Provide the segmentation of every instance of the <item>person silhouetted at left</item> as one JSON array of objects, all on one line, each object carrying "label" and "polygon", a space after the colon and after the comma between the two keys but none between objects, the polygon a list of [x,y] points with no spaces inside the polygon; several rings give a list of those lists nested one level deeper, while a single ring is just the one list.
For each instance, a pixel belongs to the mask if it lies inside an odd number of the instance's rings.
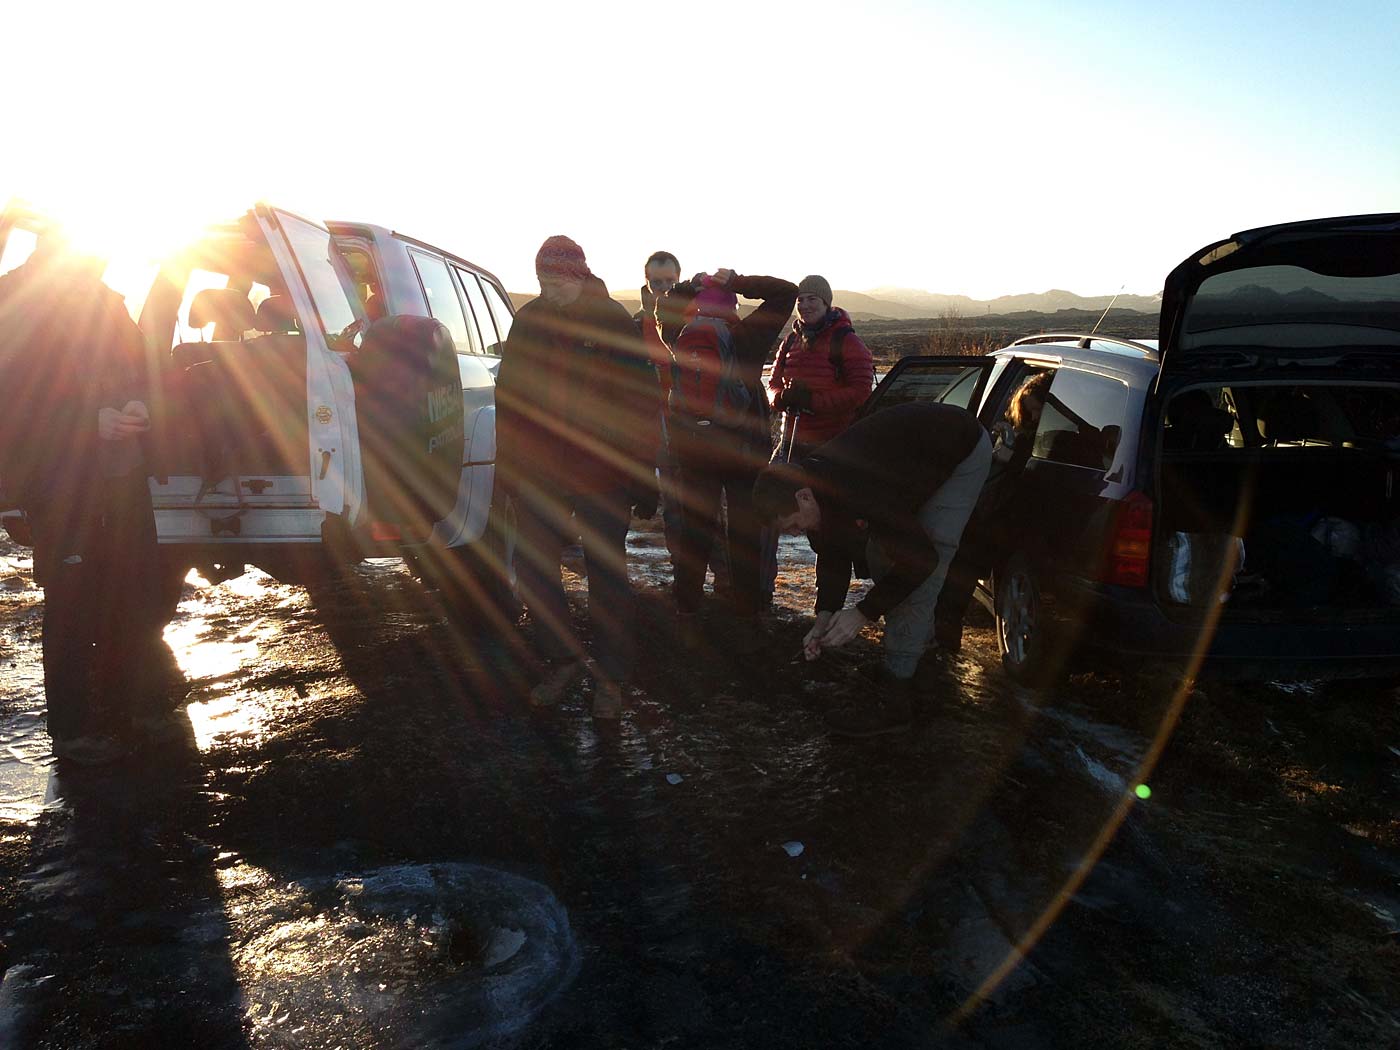
[{"label": "person silhouetted at left", "polygon": [[170,720],[156,682],[161,669],[156,530],[141,439],[150,427],[144,342],[121,297],[104,284],[93,262],[71,253],[56,235],[43,235],[27,262],[0,278],[0,372],[7,405],[0,415],[0,476],[7,492],[25,510],[33,532],[35,578],[44,590],[42,643],[48,726],[57,757],[82,764],[102,764],[123,756],[131,732],[165,734]]}]

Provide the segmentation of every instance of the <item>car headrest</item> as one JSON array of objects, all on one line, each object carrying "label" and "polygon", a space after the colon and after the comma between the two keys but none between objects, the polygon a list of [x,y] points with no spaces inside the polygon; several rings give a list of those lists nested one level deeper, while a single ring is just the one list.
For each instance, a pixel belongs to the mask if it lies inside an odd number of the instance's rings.
[{"label": "car headrest", "polygon": [[1320,414],[1314,402],[1302,390],[1290,389],[1276,394],[1263,406],[1265,410],[1259,416],[1261,434],[1270,441],[1300,441],[1318,438],[1321,428]]},{"label": "car headrest", "polygon": [[189,323],[191,327],[202,328],[212,322],[215,326],[213,337],[217,340],[238,340],[244,331],[255,328],[255,312],[245,293],[235,289],[204,289],[195,296],[189,309]]},{"label": "car headrest", "polygon": [[1166,434],[1167,446],[1175,450],[1213,450],[1219,448],[1233,428],[1235,420],[1230,412],[1217,408],[1204,389],[1192,389],[1184,392],[1173,398],[1167,406],[1167,420],[1169,428]]},{"label": "car headrest", "polygon": [[370,322],[381,320],[388,315],[387,306],[382,295],[378,294],[372,294],[366,300],[364,304],[366,316]]},{"label": "car headrest", "polygon": [[270,295],[259,304],[256,313],[256,327],[261,333],[283,333],[300,331],[293,302],[288,295]]}]

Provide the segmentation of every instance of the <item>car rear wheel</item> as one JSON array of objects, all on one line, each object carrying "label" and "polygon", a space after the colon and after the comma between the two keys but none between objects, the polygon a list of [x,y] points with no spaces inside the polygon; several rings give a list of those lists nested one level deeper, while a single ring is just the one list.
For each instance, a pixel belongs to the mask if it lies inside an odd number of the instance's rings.
[{"label": "car rear wheel", "polygon": [[1038,576],[1026,555],[1017,552],[995,574],[995,607],[997,639],[1004,669],[1016,681],[1032,686],[1046,685],[1055,678],[1061,665],[1050,637],[1050,625]]}]

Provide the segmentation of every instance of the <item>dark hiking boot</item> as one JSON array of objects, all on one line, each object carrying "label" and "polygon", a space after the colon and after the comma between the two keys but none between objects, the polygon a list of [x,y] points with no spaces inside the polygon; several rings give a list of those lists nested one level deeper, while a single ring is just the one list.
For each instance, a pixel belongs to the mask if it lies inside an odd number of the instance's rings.
[{"label": "dark hiking boot", "polygon": [[157,744],[172,743],[190,735],[192,731],[191,724],[186,716],[179,712],[164,713],[133,716],[131,722],[133,733],[148,742]]},{"label": "dark hiking boot", "polygon": [[723,635],[723,645],[726,650],[738,656],[753,656],[767,649],[772,640],[770,632],[759,616],[755,615],[737,616],[726,624]]},{"label": "dark hiking boot", "polygon": [[54,739],[52,743],[53,754],[60,760],[82,766],[92,767],[110,764],[124,757],[126,750],[118,739],[110,736],[91,735],[87,736]]},{"label": "dark hiking boot", "polygon": [[529,703],[531,707],[540,708],[553,706],[558,703],[570,686],[582,677],[586,669],[584,662],[573,657],[547,663],[544,673],[529,694]]},{"label": "dark hiking boot", "polygon": [[623,707],[625,689],[621,683],[597,679],[592,704],[592,715],[594,719],[602,721],[615,721],[620,719]]},{"label": "dark hiking boot", "polygon": [[835,736],[851,738],[865,738],[908,731],[912,723],[912,688],[910,680],[890,677],[880,690],[865,701],[851,704],[828,713],[826,719],[829,730]]},{"label": "dark hiking boot", "polygon": [[705,644],[705,637],[697,613],[679,613],[676,618],[676,635],[679,646],[685,651],[696,652],[704,648]]},{"label": "dark hiking boot", "polygon": [[933,639],[939,650],[948,653],[958,653],[962,647],[963,626],[961,622],[955,623],[939,622],[935,621],[933,633]]}]

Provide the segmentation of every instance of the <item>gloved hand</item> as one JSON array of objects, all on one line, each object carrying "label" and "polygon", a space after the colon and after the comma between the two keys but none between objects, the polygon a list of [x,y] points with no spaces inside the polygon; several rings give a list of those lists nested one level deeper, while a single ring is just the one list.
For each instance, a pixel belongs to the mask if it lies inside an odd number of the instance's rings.
[{"label": "gloved hand", "polygon": [[634,517],[640,520],[652,520],[658,512],[659,498],[658,486],[654,482],[650,484],[638,483],[632,495],[632,509]]},{"label": "gloved hand", "polygon": [[810,411],[812,407],[812,393],[809,387],[798,380],[786,387],[780,395],[781,407],[789,411]]}]

